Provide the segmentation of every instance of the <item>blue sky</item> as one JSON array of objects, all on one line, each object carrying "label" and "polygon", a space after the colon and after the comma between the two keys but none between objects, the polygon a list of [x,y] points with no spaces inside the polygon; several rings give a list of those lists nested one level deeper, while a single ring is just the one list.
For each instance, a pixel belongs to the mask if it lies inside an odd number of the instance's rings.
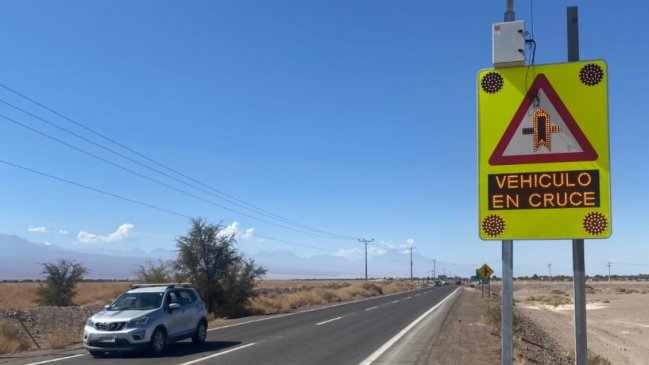
[{"label": "blue sky", "polygon": [[[413,244],[418,254],[458,268],[464,276],[486,261],[499,272],[500,244],[478,239],[476,104],[476,73],[491,66],[491,24],[503,19],[505,1],[371,1],[57,1],[3,2],[0,6],[0,83],[132,149],[213,188],[291,220],[343,236],[372,238],[371,255]],[[212,222],[238,226],[240,248],[250,256],[265,251],[287,250],[301,256],[328,254],[360,259],[363,245],[352,239],[331,239],[288,230],[250,217],[265,218],[159,174],[55,128],[0,102],[0,114],[103,158],[203,199],[199,200],[137,176],[54,141],[0,117],[0,159],[178,213],[174,215],[102,195],[0,163],[1,232],[69,248],[174,249],[174,238],[187,232],[189,216],[203,216]],[[645,19],[649,11],[647,2],[535,1],[533,7],[536,64],[566,61],[565,7],[579,5],[581,59],[604,59],[608,62],[613,236],[607,240],[586,240],[586,274],[605,273],[608,260],[616,273],[649,272],[649,249],[646,244],[648,208],[646,147],[648,104],[646,100],[648,42],[643,40]],[[514,275],[545,273],[550,262],[555,275],[571,273],[570,241],[516,241]],[[0,87],[0,99],[148,165],[169,172]],[[516,18],[525,20],[531,32],[531,1],[515,1]],[[302,244],[312,248],[274,241],[261,236]]]}]

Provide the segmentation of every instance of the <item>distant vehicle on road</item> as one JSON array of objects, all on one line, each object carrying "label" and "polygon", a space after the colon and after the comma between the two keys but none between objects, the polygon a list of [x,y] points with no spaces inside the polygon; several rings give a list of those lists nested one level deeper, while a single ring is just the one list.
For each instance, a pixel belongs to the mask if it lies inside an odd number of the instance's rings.
[{"label": "distant vehicle on road", "polygon": [[207,312],[204,304],[196,291],[187,284],[150,284],[148,285],[134,285],[132,289],[125,292],[103,310],[95,314],[87,320],[84,330],[83,338],[84,346],[92,356],[101,356],[108,352],[149,350],[153,355],[159,355],[164,351],[165,345],[181,340],[189,338],[196,344],[205,343],[207,331]]}]

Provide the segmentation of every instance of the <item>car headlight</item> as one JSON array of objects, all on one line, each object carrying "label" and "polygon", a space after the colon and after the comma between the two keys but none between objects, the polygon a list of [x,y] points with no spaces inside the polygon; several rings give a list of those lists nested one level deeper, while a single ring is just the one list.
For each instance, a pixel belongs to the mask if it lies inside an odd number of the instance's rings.
[{"label": "car headlight", "polygon": [[94,324],[92,320],[90,319],[88,319],[86,323],[87,326],[94,327]]},{"label": "car headlight", "polygon": [[128,327],[132,327],[143,326],[147,324],[150,319],[151,318],[147,316],[145,317],[141,317],[130,321],[128,325]]}]

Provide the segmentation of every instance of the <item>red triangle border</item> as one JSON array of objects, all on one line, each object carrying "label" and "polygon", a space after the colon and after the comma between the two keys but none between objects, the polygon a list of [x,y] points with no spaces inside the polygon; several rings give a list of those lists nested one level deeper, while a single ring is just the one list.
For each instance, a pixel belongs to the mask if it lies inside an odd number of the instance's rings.
[{"label": "red triangle border", "polygon": [[[597,159],[598,155],[550,83],[545,75],[541,73],[535,79],[509,125],[495,149],[489,160],[489,165],[505,165],[560,162],[589,161],[593,161]],[[505,150],[511,141],[516,131],[517,131],[534,99],[540,90],[544,91],[550,102],[556,110],[573,136],[584,151],[576,153],[553,153],[533,155],[526,155],[504,156]]]}]

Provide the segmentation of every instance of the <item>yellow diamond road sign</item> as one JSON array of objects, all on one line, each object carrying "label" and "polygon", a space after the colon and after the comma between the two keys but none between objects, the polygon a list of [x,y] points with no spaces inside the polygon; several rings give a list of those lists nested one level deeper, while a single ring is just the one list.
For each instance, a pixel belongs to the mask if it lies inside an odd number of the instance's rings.
[{"label": "yellow diamond road sign", "polygon": [[608,120],[607,65],[603,60],[546,65],[483,70],[479,72],[477,82],[478,106],[479,204],[479,231],[481,239],[549,239],[608,238],[611,233],[610,186]]},{"label": "yellow diamond road sign", "polygon": [[479,273],[483,280],[489,280],[494,271],[486,264],[483,264],[479,270],[478,268],[478,273]]}]

